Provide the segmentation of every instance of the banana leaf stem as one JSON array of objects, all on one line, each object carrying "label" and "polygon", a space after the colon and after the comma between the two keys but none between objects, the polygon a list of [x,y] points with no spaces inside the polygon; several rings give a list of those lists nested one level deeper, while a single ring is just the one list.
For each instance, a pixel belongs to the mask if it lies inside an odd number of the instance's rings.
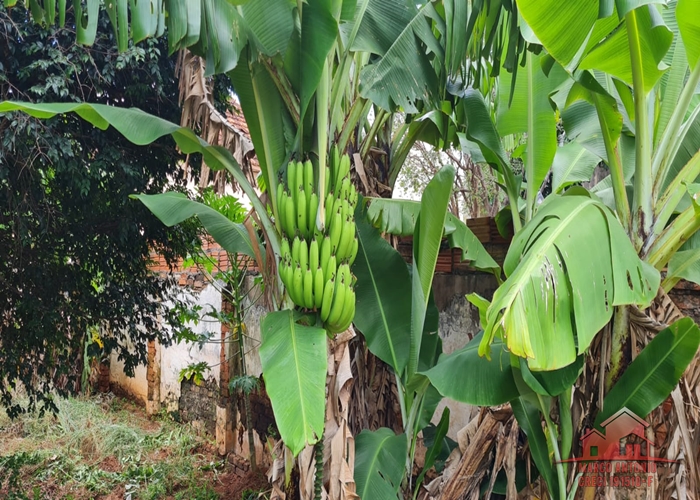
[{"label": "banana leaf stem", "polygon": [[613,319],[612,338],[610,360],[610,368],[607,373],[606,377],[605,386],[606,392],[609,392],[618,376],[622,366],[622,354],[624,343],[629,331],[629,309],[625,306],[619,306],[615,308]]},{"label": "banana leaf stem", "polygon": [[660,142],[652,159],[652,172],[655,176],[654,181],[654,192],[658,193],[663,185],[668,174],[668,171],[677,150],[676,141],[681,130],[683,121],[689,108],[697,86],[700,81],[700,64],[697,64],[691,73],[682,91],[679,99],[673,111],[669,122],[664,131]]},{"label": "banana leaf stem", "polygon": [[543,416],[545,421],[556,463],[556,467],[559,486],[559,500],[566,500],[566,479],[560,451],[557,438],[557,433],[556,428],[549,415],[549,410],[544,403],[541,396],[537,394],[537,400],[539,405],[539,409]]},{"label": "banana leaf stem", "polygon": [[603,104],[595,93],[591,91],[591,96],[594,102],[600,125],[606,152],[608,166],[610,170],[617,215],[618,219],[625,230],[629,235],[630,231],[630,208],[626,190],[623,169],[617,146],[613,141],[609,131],[610,127],[605,113],[602,108]]},{"label": "banana leaf stem", "polygon": [[635,113],[636,149],[636,160],[634,180],[634,193],[632,214],[632,239],[637,251],[642,248],[644,241],[651,231],[653,214],[652,199],[652,183],[651,138],[643,70],[643,57],[636,10],[632,10],[625,16],[630,52],[634,98]]}]

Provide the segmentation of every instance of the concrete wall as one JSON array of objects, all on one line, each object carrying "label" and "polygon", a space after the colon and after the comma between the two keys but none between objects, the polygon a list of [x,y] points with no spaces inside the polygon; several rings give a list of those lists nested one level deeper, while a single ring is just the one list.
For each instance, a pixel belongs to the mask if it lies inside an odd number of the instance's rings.
[{"label": "concrete wall", "polygon": [[[465,346],[480,330],[478,309],[468,302],[464,296],[470,293],[476,293],[490,300],[497,287],[496,279],[491,275],[480,273],[458,274],[440,274],[435,276],[433,282],[433,290],[436,306],[440,313],[439,328],[438,332],[443,342],[443,352],[451,353]],[[433,419],[433,423],[438,423],[442,414],[444,407],[450,407],[450,424],[448,434],[451,439],[457,440],[457,434],[472,418],[478,408],[450,400],[444,399],[438,406]],[[455,384],[469,384],[470,380],[455,380]]]}]

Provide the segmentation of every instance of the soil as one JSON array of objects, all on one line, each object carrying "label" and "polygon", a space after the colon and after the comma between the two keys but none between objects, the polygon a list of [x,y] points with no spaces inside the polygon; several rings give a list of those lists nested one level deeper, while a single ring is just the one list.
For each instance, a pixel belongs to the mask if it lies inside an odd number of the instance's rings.
[{"label": "soil", "polygon": [[254,473],[250,470],[245,476],[241,477],[232,472],[220,474],[216,481],[214,488],[221,500],[240,500],[243,492],[247,489],[258,491],[268,489],[269,485],[264,475],[260,473]]}]

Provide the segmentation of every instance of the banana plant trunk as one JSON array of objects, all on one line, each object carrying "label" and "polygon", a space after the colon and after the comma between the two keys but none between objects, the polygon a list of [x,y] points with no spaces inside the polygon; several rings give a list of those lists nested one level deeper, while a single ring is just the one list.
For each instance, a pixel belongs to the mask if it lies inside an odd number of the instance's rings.
[{"label": "banana plant trunk", "polygon": [[[643,498],[652,499],[695,498],[700,490],[700,450],[696,444],[700,433],[700,394],[697,388],[700,381],[700,356],[696,355],[669,398],[645,419],[650,424],[646,431],[646,438],[656,444],[653,455],[676,461],[651,473],[653,481],[650,488],[629,488],[606,486],[581,488],[578,497],[587,500],[602,499]],[[571,456],[578,456],[581,452],[578,438],[593,426],[593,419],[602,408],[602,402],[607,392],[609,370],[618,354],[620,374],[656,335],[660,331],[684,316],[666,292],[661,290],[648,310],[641,311],[634,306],[629,309],[629,320],[621,340],[619,353],[615,352],[615,326],[612,322],[605,327],[592,346],[583,372],[577,382],[572,400],[571,413],[575,432]],[[568,487],[569,492],[575,485],[577,472],[573,467],[569,470]]]}]

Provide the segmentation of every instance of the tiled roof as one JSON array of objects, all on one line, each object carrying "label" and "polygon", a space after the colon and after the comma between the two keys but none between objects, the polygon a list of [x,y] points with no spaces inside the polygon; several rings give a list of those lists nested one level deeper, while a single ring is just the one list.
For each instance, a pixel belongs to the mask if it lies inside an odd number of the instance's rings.
[{"label": "tiled roof", "polygon": [[[250,132],[239,103],[233,99],[231,103],[233,110],[226,112],[226,117],[229,123],[246,137],[251,140]],[[250,160],[251,167],[256,175],[260,172],[260,165],[257,156],[253,156]]]}]

